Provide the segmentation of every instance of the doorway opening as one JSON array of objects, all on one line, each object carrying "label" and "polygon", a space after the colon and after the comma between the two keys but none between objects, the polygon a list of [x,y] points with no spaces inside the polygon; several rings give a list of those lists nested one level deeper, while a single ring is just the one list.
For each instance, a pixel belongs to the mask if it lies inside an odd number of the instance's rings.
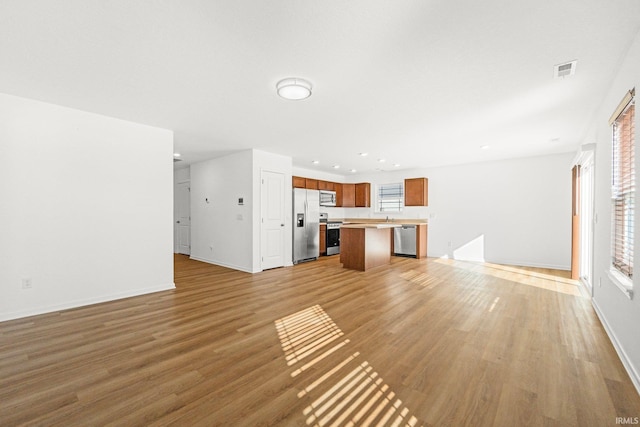
[{"label": "doorway opening", "polygon": [[593,253],[594,217],[594,189],[595,185],[594,156],[595,143],[583,148],[574,164],[572,171],[572,243],[571,266],[571,278],[579,281],[590,297],[593,295]]}]

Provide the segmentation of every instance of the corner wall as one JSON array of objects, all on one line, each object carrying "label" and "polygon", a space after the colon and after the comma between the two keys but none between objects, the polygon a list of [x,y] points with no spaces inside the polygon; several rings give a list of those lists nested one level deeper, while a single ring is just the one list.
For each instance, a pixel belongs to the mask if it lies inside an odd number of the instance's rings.
[{"label": "corner wall", "polygon": [[[253,272],[253,174],[252,151],[247,150],[219,158],[192,164],[190,170],[191,194],[191,258],[247,272]],[[238,198],[243,198],[243,204],[239,205]]]},{"label": "corner wall", "polygon": [[[595,164],[595,212],[596,223],[594,227],[594,278],[592,302],[598,314],[636,387],[640,393],[640,316],[640,287],[637,277],[633,279],[634,295],[630,300],[609,278],[607,272],[610,267],[611,229],[611,159],[612,133],[607,121],[627,91],[633,88],[640,89],[640,32],[636,38],[612,83],[603,103],[596,114],[588,132],[589,138],[582,143],[596,143]],[[636,171],[640,171],[640,136],[636,132],[635,151]],[[640,236],[636,231],[635,238],[634,264],[638,270],[640,264],[640,252],[637,248]],[[640,224],[640,205],[636,198],[635,223]],[[636,125],[639,121],[637,94],[636,96]]]},{"label": "corner wall", "polygon": [[[172,227],[172,132],[41,102],[0,94],[0,221],[3,225],[0,229],[0,320],[6,320],[173,288]],[[32,288],[23,290],[23,279],[31,279]]]}]

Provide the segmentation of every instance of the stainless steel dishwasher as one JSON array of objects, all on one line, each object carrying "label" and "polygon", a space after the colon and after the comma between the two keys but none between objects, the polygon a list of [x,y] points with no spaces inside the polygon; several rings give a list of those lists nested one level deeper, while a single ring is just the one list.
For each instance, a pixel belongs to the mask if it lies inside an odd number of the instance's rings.
[{"label": "stainless steel dishwasher", "polygon": [[394,254],[399,256],[416,257],[417,253],[416,246],[416,225],[403,225],[394,229]]}]

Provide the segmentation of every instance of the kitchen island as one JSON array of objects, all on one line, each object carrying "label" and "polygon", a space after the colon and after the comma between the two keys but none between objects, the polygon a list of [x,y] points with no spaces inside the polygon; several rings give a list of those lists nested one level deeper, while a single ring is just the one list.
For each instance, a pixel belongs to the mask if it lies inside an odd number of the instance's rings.
[{"label": "kitchen island", "polygon": [[389,223],[361,223],[359,224],[343,224],[341,227],[340,242],[341,240],[340,260],[344,268],[354,269],[361,271],[365,271],[371,268],[389,264],[391,259],[391,239],[392,234],[390,229],[401,226],[401,224]]}]

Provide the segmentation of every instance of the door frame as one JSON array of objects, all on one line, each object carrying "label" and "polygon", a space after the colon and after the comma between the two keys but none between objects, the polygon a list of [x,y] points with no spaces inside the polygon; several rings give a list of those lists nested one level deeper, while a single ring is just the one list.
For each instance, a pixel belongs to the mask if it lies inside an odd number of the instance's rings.
[{"label": "door frame", "polygon": [[[595,212],[595,153],[596,143],[583,145],[573,162],[572,171],[572,235],[571,278],[579,281],[580,287],[589,297],[593,297],[593,273],[594,233],[596,219]],[[573,224],[573,219],[576,215],[578,219],[578,225]],[[574,241],[577,233],[578,240]],[[578,170],[577,177],[574,171]]]}]

